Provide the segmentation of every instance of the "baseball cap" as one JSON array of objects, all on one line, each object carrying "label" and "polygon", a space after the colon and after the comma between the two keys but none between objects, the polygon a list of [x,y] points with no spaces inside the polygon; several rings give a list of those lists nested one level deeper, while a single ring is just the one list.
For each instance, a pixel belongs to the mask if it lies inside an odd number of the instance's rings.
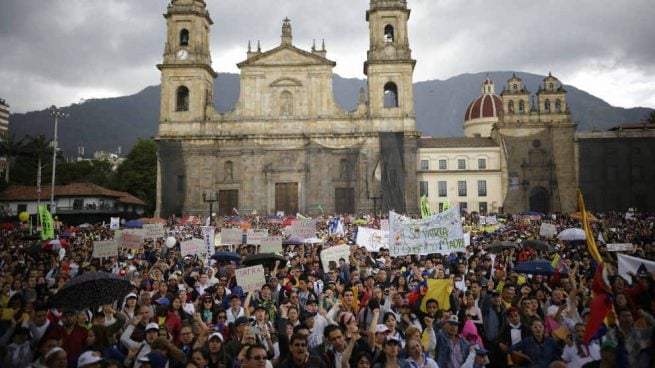
[{"label": "baseball cap", "polygon": [[248,319],[245,317],[238,317],[235,321],[235,325],[248,324]]},{"label": "baseball cap", "polygon": [[127,293],[126,299],[133,298],[137,298],[138,296],[134,293],[129,293],[128,295]]},{"label": "baseball cap", "polygon": [[103,360],[101,356],[98,352],[94,351],[86,351],[79,356],[77,365],[78,367],[82,367],[100,362]]},{"label": "baseball cap", "polygon": [[387,326],[384,324],[378,324],[376,327],[375,333],[384,333],[388,331],[389,330]]},{"label": "baseball cap", "polygon": [[394,337],[387,337],[384,342],[385,345],[391,344],[392,345],[400,345],[400,341]]},{"label": "baseball cap", "polygon": [[449,319],[446,321],[447,323],[456,324],[460,325],[458,324],[460,323],[458,317],[455,315],[451,315]]},{"label": "baseball cap", "polygon": [[219,332],[214,332],[209,336],[209,340],[213,339],[214,338],[219,338],[222,343],[224,340],[223,335]]},{"label": "baseball cap", "polygon": [[165,297],[162,297],[157,300],[157,304],[160,305],[168,306],[170,303],[169,299]]},{"label": "baseball cap", "polygon": [[158,331],[159,329],[159,325],[157,323],[153,322],[152,322],[148,324],[145,329],[145,332],[147,332],[154,329]]},{"label": "baseball cap", "polygon": [[154,368],[163,368],[166,366],[167,360],[163,354],[157,351],[152,351],[145,356],[138,359],[139,362],[144,363],[148,363]]}]

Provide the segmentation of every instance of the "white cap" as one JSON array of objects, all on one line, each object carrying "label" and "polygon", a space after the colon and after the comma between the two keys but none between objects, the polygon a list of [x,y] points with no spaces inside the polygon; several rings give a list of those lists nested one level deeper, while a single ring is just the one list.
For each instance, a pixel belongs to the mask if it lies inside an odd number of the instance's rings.
[{"label": "white cap", "polygon": [[219,332],[215,332],[210,335],[208,340],[212,340],[210,339],[217,337],[221,340],[222,343],[224,340],[223,335]]},{"label": "white cap", "polygon": [[94,351],[86,351],[79,356],[77,366],[80,367],[84,367],[84,366],[92,364],[97,363],[103,360],[101,356],[98,352]]},{"label": "white cap", "polygon": [[125,299],[134,298],[138,298],[138,296],[134,293],[129,293],[125,298]]},{"label": "white cap", "polygon": [[376,333],[384,333],[388,331],[390,329],[384,324],[378,324],[376,327]]},{"label": "white cap", "polygon": [[150,330],[154,329],[158,331],[159,329],[159,325],[157,323],[153,322],[152,322],[148,324],[145,329],[146,332]]}]

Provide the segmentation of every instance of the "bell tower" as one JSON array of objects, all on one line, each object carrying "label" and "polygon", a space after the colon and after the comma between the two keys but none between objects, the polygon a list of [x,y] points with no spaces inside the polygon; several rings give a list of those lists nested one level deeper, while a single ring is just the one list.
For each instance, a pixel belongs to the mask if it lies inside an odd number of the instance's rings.
[{"label": "bell tower", "polygon": [[369,9],[366,14],[366,19],[369,23],[369,30],[370,44],[364,68],[364,72],[367,76],[369,99],[369,112],[372,118],[382,117],[397,118],[414,117],[413,80],[413,72],[416,61],[412,59],[409,46],[408,29],[407,25],[410,14],[406,0],[371,0]]},{"label": "bell tower", "polygon": [[205,120],[208,110],[211,111],[213,96],[213,82],[217,75],[211,66],[211,57],[209,47],[209,36],[210,26],[214,23],[211,19],[204,0],[172,0],[168,7],[164,17],[167,23],[167,37],[163,57],[163,63],[156,65],[161,72],[161,93],[160,122],[185,122]]}]

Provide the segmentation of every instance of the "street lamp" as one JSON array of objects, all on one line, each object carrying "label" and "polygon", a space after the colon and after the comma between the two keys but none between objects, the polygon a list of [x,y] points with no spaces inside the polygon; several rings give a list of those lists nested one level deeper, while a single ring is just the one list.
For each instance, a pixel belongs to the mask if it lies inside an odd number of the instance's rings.
[{"label": "street lamp", "polygon": [[64,112],[60,110],[54,105],[52,105],[50,115],[54,117],[54,136],[52,144],[53,146],[53,153],[52,176],[51,186],[50,209],[51,214],[56,212],[56,206],[54,197],[55,187],[56,156],[57,152],[58,144],[58,119],[64,119],[69,117],[69,114]]},{"label": "street lamp", "polygon": [[213,225],[213,203],[217,201],[218,199],[217,193],[215,191],[211,191],[205,190],[207,191],[203,191],[202,196],[203,200],[205,203],[209,203],[209,217],[210,227],[212,223]]}]

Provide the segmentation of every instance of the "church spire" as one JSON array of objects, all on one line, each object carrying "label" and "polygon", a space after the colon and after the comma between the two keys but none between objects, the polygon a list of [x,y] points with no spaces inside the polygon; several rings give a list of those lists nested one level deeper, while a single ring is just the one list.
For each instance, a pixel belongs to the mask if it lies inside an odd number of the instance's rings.
[{"label": "church spire", "polygon": [[282,30],[281,40],[281,44],[287,46],[291,46],[292,44],[292,30],[290,22],[290,20],[287,16],[283,21]]}]

